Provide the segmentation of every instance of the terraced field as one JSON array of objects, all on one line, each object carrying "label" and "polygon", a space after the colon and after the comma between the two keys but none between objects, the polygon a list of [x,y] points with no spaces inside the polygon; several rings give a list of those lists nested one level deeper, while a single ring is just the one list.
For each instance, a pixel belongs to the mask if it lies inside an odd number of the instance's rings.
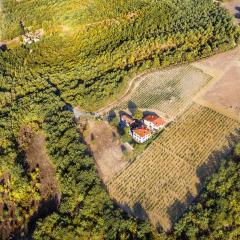
[{"label": "terraced field", "polygon": [[165,230],[169,230],[174,222],[178,219],[186,208],[196,196],[201,188],[204,180],[209,174],[212,174],[218,165],[221,157],[227,153],[236,139],[239,135],[240,123],[210,109],[194,103],[177,121],[172,123],[147,149],[143,154],[138,157],[133,163],[129,165],[119,174],[112,179],[107,185],[110,195],[127,211],[134,214],[140,218],[149,218],[154,225]]},{"label": "terraced field", "polygon": [[159,111],[167,115],[168,117],[175,118],[181,114],[191,105],[192,101],[192,97],[204,86],[209,82],[212,77],[197,68],[196,68],[191,65],[184,65],[186,66],[177,67],[169,70],[159,71],[154,72],[147,75],[143,77],[138,86],[131,94],[129,97],[119,104],[116,108],[119,109],[127,109],[129,101],[133,102],[138,107],[142,109],[150,109],[154,110]]}]

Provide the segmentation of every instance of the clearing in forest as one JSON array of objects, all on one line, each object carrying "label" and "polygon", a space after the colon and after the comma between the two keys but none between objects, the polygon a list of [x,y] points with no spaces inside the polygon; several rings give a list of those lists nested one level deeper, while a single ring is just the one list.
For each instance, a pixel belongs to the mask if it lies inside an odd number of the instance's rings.
[{"label": "clearing in forest", "polygon": [[194,64],[196,67],[213,76],[213,80],[211,84],[206,88],[201,91],[195,99],[196,102],[213,109],[225,115],[237,120],[240,120],[240,57],[240,46],[234,49],[225,53],[215,55],[207,59],[204,59]]},{"label": "clearing in forest", "polygon": [[88,120],[86,124],[86,129],[83,134],[84,134],[85,140],[90,147],[94,157],[96,164],[98,172],[103,182],[107,182],[111,178],[124,167],[128,163],[124,159],[124,147],[120,142],[118,134],[108,123],[104,121],[100,121]]},{"label": "clearing in forest", "polygon": [[40,172],[39,175],[41,185],[40,186],[40,192],[42,197],[46,199],[50,199],[58,205],[60,200],[61,195],[60,190],[59,184],[57,180],[56,171],[55,167],[53,165],[49,159],[45,149],[46,147],[45,137],[43,133],[39,134],[34,134],[27,148],[26,153],[26,158],[29,168],[30,173],[32,169],[39,168]]},{"label": "clearing in forest", "polygon": [[239,132],[239,122],[231,119],[210,109],[194,103],[182,116],[170,125],[134,162],[130,164],[122,171],[108,182],[107,186],[110,196],[117,201],[122,208],[140,218],[147,218],[158,228],[162,228],[166,231],[170,229],[173,223],[182,215],[184,211],[198,194],[204,180],[215,171],[219,164],[219,160],[223,155],[227,153],[238,136]]},{"label": "clearing in forest", "polygon": [[160,71],[156,71],[146,75],[140,80],[137,87],[128,97],[124,99],[124,101],[117,105],[116,109],[120,109],[121,110],[129,108],[129,102],[133,103],[139,108],[149,110],[149,109],[169,118],[175,118],[180,115],[191,105],[192,101],[192,97],[204,86],[211,80],[211,76],[205,73],[201,70],[190,65],[183,65],[185,66],[177,67]]}]

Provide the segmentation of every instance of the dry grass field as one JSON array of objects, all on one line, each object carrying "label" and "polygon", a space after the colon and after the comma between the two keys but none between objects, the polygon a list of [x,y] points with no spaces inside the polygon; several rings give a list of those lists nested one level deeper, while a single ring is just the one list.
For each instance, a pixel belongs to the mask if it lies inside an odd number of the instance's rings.
[{"label": "dry grass field", "polygon": [[220,112],[225,115],[237,120],[240,120],[240,46],[230,51],[220,54],[214,56],[207,59],[202,60],[194,64],[194,66],[213,76],[213,80],[211,84],[206,88],[202,91],[198,95],[195,99],[196,102]]},{"label": "dry grass field", "polygon": [[123,147],[119,139],[118,133],[110,126],[107,122],[103,121],[100,122],[92,120],[88,120],[87,128],[84,132],[85,140],[90,147],[94,157],[98,172],[103,182],[107,182],[111,178],[124,167],[127,163],[124,158]]},{"label": "dry grass field", "polygon": [[59,184],[57,180],[56,174],[56,170],[55,168],[49,159],[46,152],[46,142],[45,137],[43,133],[38,133],[40,134],[33,134],[33,135],[29,144],[27,147],[25,154],[26,154],[26,158],[28,167],[28,171],[30,172],[37,167],[39,168],[40,188],[40,193],[43,198],[43,199],[47,199],[51,196],[51,201],[57,203],[57,205],[59,204],[59,200],[61,195],[60,190]]},{"label": "dry grass field", "polygon": [[172,123],[150,146],[150,147],[131,164],[109,181],[107,187],[112,198],[116,200],[125,210],[141,218],[148,218],[157,227],[165,230],[169,230],[174,222],[178,219],[186,208],[198,194],[202,186],[204,179],[216,169],[222,156],[227,153],[238,136],[239,126],[238,122],[227,117],[212,110],[194,103],[177,121]]},{"label": "dry grass field", "polygon": [[151,109],[152,111],[161,112],[165,115],[170,118],[175,118],[180,115],[191,105],[192,101],[192,97],[204,86],[211,80],[211,76],[205,73],[201,70],[190,65],[184,65],[184,66],[168,69],[161,71],[156,71],[152,73],[148,74],[142,78],[136,89],[129,95],[127,99],[117,105],[117,109],[127,109],[129,101],[133,103],[138,107],[142,109]]}]

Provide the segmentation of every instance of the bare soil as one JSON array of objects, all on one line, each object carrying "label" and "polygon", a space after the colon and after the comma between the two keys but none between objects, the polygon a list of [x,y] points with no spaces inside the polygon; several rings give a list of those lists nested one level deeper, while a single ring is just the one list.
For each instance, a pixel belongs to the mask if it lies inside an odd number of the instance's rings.
[{"label": "bare soil", "polygon": [[42,133],[40,134],[34,135],[31,140],[26,151],[26,156],[27,162],[29,166],[29,171],[31,171],[37,167],[40,169],[40,181],[41,185],[40,190],[42,198],[50,198],[48,197],[60,198],[60,192],[59,185],[57,180],[56,171],[54,167],[50,161],[47,155],[45,147],[45,138],[43,134]]},{"label": "bare soil", "polygon": [[220,54],[214,56],[207,59],[202,60],[194,65],[208,73],[214,77],[214,79],[210,85],[200,93],[195,101],[203,105],[211,108],[227,116],[235,119],[240,121],[240,46],[230,51]]},{"label": "bare soil", "polygon": [[230,111],[235,112],[238,117],[240,120],[240,67],[236,66],[232,66],[224,75],[221,79],[214,84],[212,88],[208,91],[207,92],[203,98],[213,104],[221,106]]},{"label": "bare soil", "polygon": [[[33,196],[29,196],[29,202],[26,204],[24,212],[18,212],[16,203],[11,201],[8,190],[3,197],[3,201],[0,205],[0,216],[2,216],[4,207],[8,210],[8,215],[4,216],[4,221],[0,221],[0,239],[11,239],[10,236],[12,233],[16,234],[16,239],[18,239],[19,230],[22,229],[23,223],[28,221],[28,227],[24,230],[31,232],[35,225],[37,219],[45,217],[50,214],[55,210],[56,210],[60,202],[61,195],[59,185],[57,180],[56,171],[54,167],[51,163],[46,152],[45,145],[45,137],[43,133],[36,133],[28,126],[22,126],[19,132],[18,139],[19,148],[23,154],[21,156],[22,162],[25,172],[28,176],[38,168],[39,169],[38,173],[39,173],[33,181],[39,183],[40,199],[36,200]],[[7,182],[11,177],[10,173],[6,172],[0,179],[1,183]],[[17,215],[25,212],[26,214],[22,220],[18,219]],[[28,184],[34,184],[33,182]]]},{"label": "bare soil", "polygon": [[108,181],[128,163],[125,159],[124,161],[123,147],[119,139],[119,134],[107,123],[109,122],[101,121],[89,120],[88,123],[87,130],[84,132],[85,140],[89,146],[93,154],[99,174],[103,182],[105,183]]}]

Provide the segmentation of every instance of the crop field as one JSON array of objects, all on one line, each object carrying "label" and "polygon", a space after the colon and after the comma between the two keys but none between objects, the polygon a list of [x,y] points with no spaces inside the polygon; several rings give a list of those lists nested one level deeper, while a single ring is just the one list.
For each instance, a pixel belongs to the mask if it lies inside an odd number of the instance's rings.
[{"label": "crop field", "polygon": [[239,137],[240,123],[203,106],[197,104],[193,104],[177,121],[172,123],[134,162],[130,164],[122,171],[108,182],[107,186],[110,194],[124,209],[140,218],[148,218],[157,227],[169,230],[174,222],[180,217],[199,192],[206,177],[213,173],[219,165],[220,160],[229,150],[232,145]]},{"label": "crop field", "polygon": [[192,97],[204,86],[211,80],[211,76],[205,73],[201,70],[190,65],[184,65],[186,66],[177,67],[170,70],[158,71],[149,74],[143,78],[140,82],[138,86],[124,102],[120,103],[117,107],[117,109],[127,109],[129,101],[133,102],[136,106],[142,109],[150,109],[159,111],[167,115],[168,117],[175,118],[184,112],[192,103]]},{"label": "crop field", "polygon": [[198,103],[202,105],[213,109],[225,115],[237,120],[240,120],[240,63],[240,46],[234,49],[225,53],[219,54],[207,59],[204,59],[194,64],[197,68],[201,69],[211,75],[211,72],[215,72],[215,76],[211,82],[210,86],[202,91],[195,100]]}]

